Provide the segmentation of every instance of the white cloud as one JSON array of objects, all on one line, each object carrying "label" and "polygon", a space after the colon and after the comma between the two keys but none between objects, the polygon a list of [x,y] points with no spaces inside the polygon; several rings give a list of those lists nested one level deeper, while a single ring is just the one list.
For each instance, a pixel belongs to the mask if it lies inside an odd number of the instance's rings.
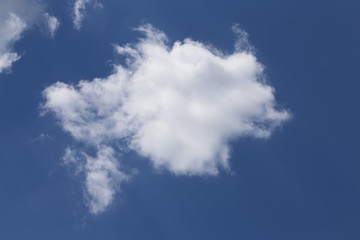
[{"label": "white cloud", "polygon": [[248,33],[239,26],[239,24],[235,24],[232,28],[233,32],[237,35],[237,40],[235,43],[235,51],[240,52],[254,52],[255,50],[255,49],[251,44],[249,41],[248,37]]},{"label": "white cloud", "polygon": [[7,69],[9,69],[10,68],[12,64],[20,58],[17,53],[2,53],[4,54],[0,54],[0,73],[1,73]]},{"label": "white cloud", "polygon": [[84,20],[85,16],[86,9],[90,3],[91,3],[95,4],[92,6],[101,8],[102,6],[102,4],[95,0],[75,0],[73,7],[73,21],[74,27],[78,30],[81,28],[83,20]]},{"label": "white cloud", "polygon": [[[0,10],[0,74],[6,70],[11,68],[12,64],[16,61],[20,59],[20,55],[12,50],[14,43],[20,39],[25,31],[33,25],[38,19],[44,11],[45,9],[44,5],[38,1],[34,0],[2,0]],[[50,28],[51,34],[54,34],[58,26],[58,22],[56,18],[48,15],[48,21],[52,22]]]},{"label": "white cloud", "polygon": [[60,21],[55,17],[48,14],[50,13],[45,13],[44,16],[46,24],[48,29],[49,35],[53,39],[56,33],[56,32],[60,26]]},{"label": "white cloud", "polygon": [[118,53],[125,57],[126,64],[116,65],[112,74],[104,79],[98,78],[91,81],[81,81],[75,86],[58,82],[47,88],[44,92],[45,99],[44,110],[54,112],[63,128],[77,140],[92,146],[112,146],[117,142],[147,158],[155,168],[166,169],[175,174],[196,175],[216,175],[221,168],[229,169],[230,141],[242,137],[268,138],[274,129],[290,118],[289,112],[278,108],[274,96],[274,89],[265,82],[263,72],[264,67],[257,60],[250,47],[246,33],[237,28],[233,29],[240,37],[236,43],[236,51],[232,54],[227,55],[216,49],[194,40],[188,39],[169,45],[165,34],[149,25],[144,25],[137,29],[146,35],[139,43],[116,47]]},{"label": "white cloud", "polygon": [[75,164],[76,168],[78,174],[84,174],[84,179],[85,195],[90,212],[95,215],[104,211],[112,203],[115,196],[120,189],[120,183],[129,179],[129,175],[119,170],[119,161],[114,156],[114,150],[110,147],[104,146],[100,146],[96,157],[92,157],[82,152],[78,152],[69,148],[66,149],[63,161],[67,164]]},{"label": "white cloud", "polygon": [[26,27],[26,23],[14,13],[8,13],[4,21],[0,21],[0,74],[6,69],[10,68],[13,62],[17,61],[21,57],[17,53],[11,52],[11,47],[13,43],[19,39],[22,33]]}]

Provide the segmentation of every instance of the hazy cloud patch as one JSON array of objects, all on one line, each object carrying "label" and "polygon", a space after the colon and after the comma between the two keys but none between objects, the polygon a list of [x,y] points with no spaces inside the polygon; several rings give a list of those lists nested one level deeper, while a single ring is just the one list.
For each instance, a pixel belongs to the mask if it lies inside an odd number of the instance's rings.
[{"label": "hazy cloud patch", "polygon": [[[14,43],[20,39],[26,30],[33,26],[35,22],[47,21],[51,37],[53,37],[59,25],[59,21],[54,17],[45,12],[45,5],[39,1],[33,0],[1,0],[0,17],[0,74],[6,70],[10,71],[12,64],[20,59],[20,55],[12,50]],[[42,14],[46,19],[41,19]]]},{"label": "hazy cloud patch", "polygon": [[86,11],[89,6],[90,5],[94,6],[92,7],[102,8],[103,5],[98,1],[96,0],[75,0],[72,10],[73,23],[75,28],[75,29],[80,30],[82,23],[85,18],[86,14]]},{"label": "hazy cloud patch", "polygon": [[48,30],[48,35],[49,33],[50,38],[54,38],[57,31],[60,26],[60,21],[54,16],[49,15],[49,13],[45,13],[44,16],[44,21]]}]

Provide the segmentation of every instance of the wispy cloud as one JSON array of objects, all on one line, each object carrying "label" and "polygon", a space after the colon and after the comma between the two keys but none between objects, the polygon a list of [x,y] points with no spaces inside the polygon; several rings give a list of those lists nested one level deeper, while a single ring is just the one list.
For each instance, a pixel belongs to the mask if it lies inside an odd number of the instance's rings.
[{"label": "wispy cloud", "polygon": [[57,31],[60,26],[60,21],[54,16],[49,15],[49,13],[45,13],[44,16],[45,20],[44,20],[46,24],[49,34],[50,37],[53,39]]},{"label": "wispy cloud", "polygon": [[78,30],[81,28],[83,20],[84,20],[86,14],[86,10],[89,4],[93,4],[93,6],[98,7],[102,7],[102,4],[95,0],[75,0],[73,7],[73,21],[74,27]]},{"label": "wispy cloud", "polygon": [[26,27],[26,23],[19,17],[16,14],[9,12],[5,18],[5,21],[0,22],[0,73],[6,69],[10,68],[13,62],[17,61],[21,57],[16,53],[11,51],[12,44],[20,38],[22,34]]},{"label": "wispy cloud", "polygon": [[[263,65],[259,63],[250,46],[245,32],[236,27],[234,29],[238,36],[234,53],[227,55],[216,49],[194,40],[188,39],[169,45],[165,34],[149,25],[144,25],[136,29],[146,36],[137,43],[116,47],[117,52],[125,58],[127,64],[115,66],[114,73],[105,78],[97,78],[91,81],[82,81],[76,86],[59,82],[47,88],[44,92],[45,102],[43,106],[45,110],[55,113],[63,128],[77,140],[97,149],[105,147],[119,150],[114,143],[121,143],[126,149],[131,150],[148,159],[156,169],[165,169],[177,175],[217,175],[220,169],[229,169],[230,149],[229,142],[234,139],[247,136],[258,138],[268,138],[275,129],[291,117],[288,111],[277,107],[274,95],[275,90],[264,81]],[[106,184],[100,184],[92,191],[102,193],[101,186]],[[102,161],[113,158],[103,154]],[[111,201],[106,200],[103,206],[108,205]],[[84,169],[90,175],[91,169]]]},{"label": "wispy cloud", "polygon": [[121,183],[129,179],[130,175],[120,170],[118,158],[116,160],[114,151],[111,147],[103,146],[99,146],[96,157],[92,157],[83,152],[76,151],[70,148],[66,149],[63,159],[64,163],[69,164],[74,164],[76,168],[77,173],[83,177],[84,181],[85,196],[87,200],[87,204],[91,213],[96,214],[103,212],[112,202],[117,192],[119,192]]},{"label": "wispy cloud", "polygon": [[46,18],[51,37],[53,37],[59,25],[59,21],[55,17],[51,16],[45,12],[45,6],[41,2],[34,0],[1,0],[0,17],[0,73],[10,69],[13,63],[20,59],[20,55],[13,51],[13,46],[15,42],[19,40],[27,29],[34,25],[35,21],[43,21],[39,18],[43,13]]}]

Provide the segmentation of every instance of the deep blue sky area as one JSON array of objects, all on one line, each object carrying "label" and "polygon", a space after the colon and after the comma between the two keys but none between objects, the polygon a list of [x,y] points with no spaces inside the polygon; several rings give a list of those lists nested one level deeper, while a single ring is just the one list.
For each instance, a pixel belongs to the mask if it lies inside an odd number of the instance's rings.
[{"label": "deep blue sky area", "polygon": [[[163,240],[240,240],[360,240],[360,126],[359,92],[360,44],[360,2],[348,0],[289,1],[241,0],[139,0],[125,1],[101,0],[103,8],[89,8],[80,31],[73,29],[68,1],[56,0],[48,3],[48,9],[61,20],[61,26],[54,39],[49,39],[35,27],[27,31],[13,47],[23,57],[13,65],[11,73],[0,74],[0,240],[34,239],[69,240],[121,239],[128,240],[146,239]],[[275,88],[277,102],[292,113],[292,119],[280,128],[267,140],[248,138],[234,140],[232,144],[231,173],[223,171],[217,176],[193,177],[177,176],[166,171],[157,174],[147,161],[130,152],[124,161],[141,171],[122,187],[122,191],[108,210],[96,217],[89,214],[84,202],[81,184],[60,161],[66,147],[77,144],[56,122],[51,114],[40,116],[40,105],[43,101],[42,91],[55,82],[76,83],[80,80],[108,76],[112,71],[112,64],[122,60],[116,55],[112,45],[134,42],[141,36],[131,29],[149,22],[166,33],[172,42],[189,38],[210,44],[227,53],[231,53],[236,39],[230,27],[237,23],[248,32],[250,41],[256,48],[256,54],[260,62],[264,64],[267,81]]]}]

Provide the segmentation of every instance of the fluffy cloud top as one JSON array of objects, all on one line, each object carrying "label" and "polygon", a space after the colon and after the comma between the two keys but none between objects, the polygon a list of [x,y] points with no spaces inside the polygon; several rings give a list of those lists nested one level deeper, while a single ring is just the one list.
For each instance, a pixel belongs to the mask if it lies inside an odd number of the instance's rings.
[{"label": "fluffy cloud top", "polygon": [[278,109],[274,95],[274,89],[264,81],[263,67],[252,52],[245,33],[236,28],[236,32],[239,36],[234,53],[227,55],[216,49],[194,40],[188,39],[169,45],[165,34],[149,25],[144,25],[137,29],[146,36],[137,43],[120,46],[116,46],[117,52],[125,58],[126,64],[116,65],[113,73],[104,79],[98,78],[91,81],[81,81],[76,86],[58,82],[47,88],[44,92],[45,99],[44,110],[54,112],[64,129],[77,140],[98,148],[102,146],[113,147],[118,143],[148,159],[155,168],[166,169],[175,174],[194,175],[216,175],[220,168],[229,168],[230,149],[229,141],[246,136],[258,138],[268,138],[274,129],[290,118],[289,111]]}]

